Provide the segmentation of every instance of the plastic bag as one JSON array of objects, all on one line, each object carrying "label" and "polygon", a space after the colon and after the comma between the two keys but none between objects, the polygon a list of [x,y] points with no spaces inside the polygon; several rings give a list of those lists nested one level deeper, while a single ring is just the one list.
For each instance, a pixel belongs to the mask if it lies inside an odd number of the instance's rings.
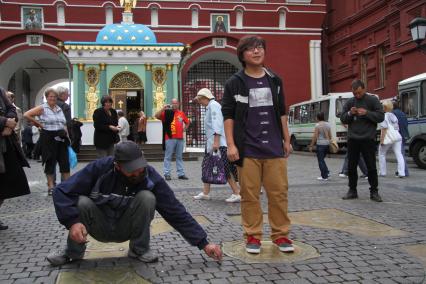
[{"label": "plastic bag", "polygon": [[68,146],[68,150],[69,164],[71,169],[74,169],[77,165],[77,156],[75,152],[74,151],[71,146]]}]

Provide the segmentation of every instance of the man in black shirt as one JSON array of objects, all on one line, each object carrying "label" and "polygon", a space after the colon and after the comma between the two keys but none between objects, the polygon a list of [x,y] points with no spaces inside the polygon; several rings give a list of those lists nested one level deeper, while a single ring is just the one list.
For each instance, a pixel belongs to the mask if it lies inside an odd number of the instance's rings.
[{"label": "man in black shirt", "polygon": [[367,94],[364,83],[357,79],[352,82],[352,90],[354,97],[348,100],[343,109],[343,112],[340,118],[342,123],[348,125],[348,140],[347,144],[348,152],[348,164],[349,190],[343,199],[354,199],[358,198],[357,189],[357,182],[358,178],[357,171],[357,167],[361,152],[362,153],[368,170],[368,179],[370,186],[370,199],[377,202],[383,202],[378,192],[378,179],[376,165],[376,156],[375,158],[376,145],[375,141],[377,128],[377,124],[384,120],[384,112],[379,100],[376,96]]}]

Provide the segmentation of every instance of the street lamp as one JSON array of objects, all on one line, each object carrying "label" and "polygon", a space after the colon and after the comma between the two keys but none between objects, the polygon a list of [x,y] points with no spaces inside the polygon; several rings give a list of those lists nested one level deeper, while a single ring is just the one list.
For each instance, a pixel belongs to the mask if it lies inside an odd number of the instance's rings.
[{"label": "street lamp", "polygon": [[425,39],[426,33],[426,19],[424,18],[419,17],[414,19],[413,19],[408,26],[410,28],[412,39],[422,51],[426,53],[426,45],[421,45],[422,41]]}]

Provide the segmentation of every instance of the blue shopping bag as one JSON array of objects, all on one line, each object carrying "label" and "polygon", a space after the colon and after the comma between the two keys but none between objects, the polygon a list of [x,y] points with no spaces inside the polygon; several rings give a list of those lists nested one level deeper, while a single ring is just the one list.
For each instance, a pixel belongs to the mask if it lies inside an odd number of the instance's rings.
[{"label": "blue shopping bag", "polygon": [[70,168],[73,169],[77,166],[77,156],[75,152],[74,151],[71,146],[68,146],[68,152]]}]

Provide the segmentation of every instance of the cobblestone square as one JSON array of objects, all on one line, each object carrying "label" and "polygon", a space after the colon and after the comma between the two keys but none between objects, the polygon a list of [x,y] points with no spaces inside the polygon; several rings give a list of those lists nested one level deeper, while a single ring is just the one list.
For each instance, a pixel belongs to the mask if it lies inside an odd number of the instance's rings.
[{"label": "cobblestone square", "polygon": [[[8,230],[0,231],[0,283],[55,283],[60,274],[58,283],[96,283],[102,279],[103,283],[142,283],[146,280],[152,283],[425,283],[426,213],[426,199],[425,172],[410,164],[410,177],[403,179],[393,177],[379,178],[379,187],[384,203],[370,202],[367,181],[361,179],[358,186],[359,200],[345,201],[340,198],[347,191],[347,179],[337,177],[342,161],[340,156],[326,159],[332,173],[331,179],[327,182],[316,181],[319,172],[315,156],[305,153],[292,154],[289,160],[289,211],[295,218],[290,237],[294,240],[314,248],[320,256],[294,262],[272,262],[253,263],[225,255],[222,264],[215,263],[196,248],[192,247],[175,231],[157,216],[153,225],[152,248],[159,256],[159,263],[146,265],[123,256],[113,257],[109,256],[95,257],[91,251],[87,259],[56,268],[50,266],[44,258],[49,251],[64,248],[67,232],[57,221],[51,198],[47,196],[46,182],[39,163],[31,160],[31,168],[26,170],[32,191],[30,195],[6,201],[0,209],[0,219],[9,226]],[[190,180],[178,180],[175,174],[170,183],[176,195],[207,231],[210,241],[225,244],[242,240],[242,228],[236,220],[240,214],[239,203],[228,204],[224,201],[232,192],[226,186],[213,186],[211,200],[195,200],[191,197],[202,189],[200,162],[185,162],[186,171]],[[270,225],[264,222],[264,241],[269,239]],[[330,223],[325,216],[312,216],[313,212],[321,211],[330,215]],[[262,198],[263,212],[267,214],[267,200],[264,192]],[[367,230],[374,231],[375,225],[379,234],[370,235],[361,232]],[[156,169],[162,172],[162,163],[151,163]],[[389,163],[389,172],[393,172],[397,164]],[[348,225],[345,221],[363,220]],[[326,224],[340,224],[334,227]],[[351,216],[347,219],[340,216]],[[302,218],[299,214],[307,214]],[[79,164],[78,169],[85,165]],[[356,232],[358,225],[360,233]]]}]

